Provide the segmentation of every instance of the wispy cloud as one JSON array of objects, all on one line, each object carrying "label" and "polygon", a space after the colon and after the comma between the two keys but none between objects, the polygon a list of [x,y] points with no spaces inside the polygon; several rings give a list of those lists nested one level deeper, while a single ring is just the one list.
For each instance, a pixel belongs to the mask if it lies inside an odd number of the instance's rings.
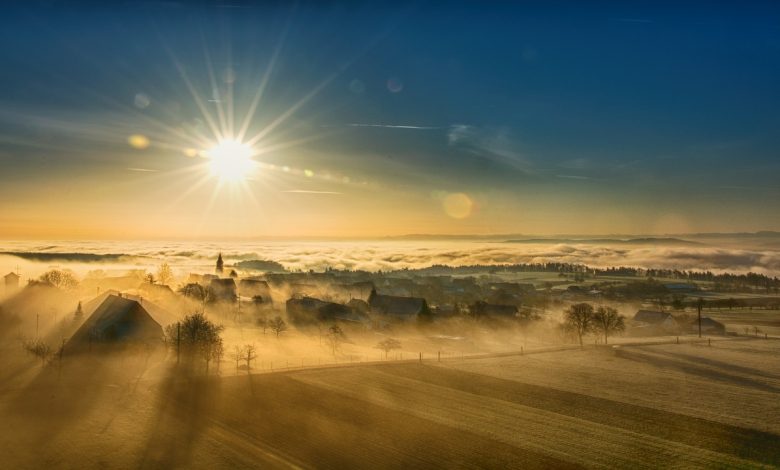
[{"label": "wispy cloud", "polygon": [[422,130],[437,130],[446,129],[449,127],[435,126],[425,126],[403,125],[380,124],[362,123],[348,123],[344,126],[351,127],[381,128],[394,129],[399,129]]},{"label": "wispy cloud", "polygon": [[286,193],[307,194],[314,194],[335,195],[341,195],[345,193],[334,191],[323,191],[311,190],[295,189],[290,190],[283,190],[282,192]]},{"label": "wispy cloud", "polygon": [[527,172],[531,169],[531,162],[521,153],[519,141],[513,136],[509,129],[503,127],[495,128],[486,128],[461,124],[457,124],[449,127],[447,138],[449,146],[463,149],[481,157]]},{"label": "wispy cloud", "polygon": [[158,170],[143,168],[127,167],[129,168],[125,168],[130,171],[141,172],[157,172]]},{"label": "wispy cloud", "polygon": [[558,175],[554,175],[558,178],[570,179],[581,180],[589,180],[593,179],[593,178],[586,176],[574,175],[570,175],[556,174]]}]

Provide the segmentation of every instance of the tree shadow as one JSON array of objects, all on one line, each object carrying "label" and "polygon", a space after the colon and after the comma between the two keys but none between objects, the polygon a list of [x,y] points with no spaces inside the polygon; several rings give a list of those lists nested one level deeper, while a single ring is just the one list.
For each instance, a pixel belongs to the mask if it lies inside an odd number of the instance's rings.
[{"label": "tree shadow", "polygon": [[119,354],[104,354],[100,355],[77,355],[67,356],[61,361],[54,361],[42,367],[32,379],[10,396],[3,411],[6,443],[19,458],[33,466],[37,466],[50,459],[50,443],[63,434],[77,429],[96,407],[112,403],[124,393],[130,378],[146,367],[145,361],[132,357],[123,357]]},{"label": "tree shadow", "polygon": [[780,380],[780,376],[763,370],[751,368],[721,361],[683,353],[663,351],[654,351],[652,353],[673,358],[677,357],[692,363],[704,364],[716,368],[727,371],[760,377],[768,379]]},{"label": "tree shadow", "polygon": [[676,369],[688,374],[694,375],[714,381],[751,388],[767,392],[774,393],[780,392],[780,388],[749,378],[732,374],[706,367],[699,366],[694,364],[657,356],[643,352],[627,349],[629,348],[621,348],[614,351],[618,358],[649,364],[658,368]]},{"label": "tree shadow", "polygon": [[193,449],[198,439],[211,420],[214,407],[220,397],[220,377],[204,375],[183,364],[170,366],[160,384],[154,418],[147,433],[148,437],[144,450],[141,468],[169,468],[189,466]]}]

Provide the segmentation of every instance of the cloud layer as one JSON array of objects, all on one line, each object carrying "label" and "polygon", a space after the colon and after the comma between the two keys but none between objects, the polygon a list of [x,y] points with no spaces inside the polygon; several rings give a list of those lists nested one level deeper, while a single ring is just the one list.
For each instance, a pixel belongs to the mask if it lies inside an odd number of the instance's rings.
[{"label": "cloud layer", "polygon": [[[424,267],[436,264],[461,265],[561,262],[585,264],[596,267],[622,266],[741,272],[751,271],[780,276],[780,251],[773,249],[723,247],[710,245],[683,246],[633,245],[601,245],[585,243],[551,243],[511,244],[500,242],[468,241],[348,241],[316,242],[268,241],[264,242],[79,242],[55,243],[1,242],[0,251],[38,253],[33,256],[25,255],[26,262],[38,262],[89,265],[108,264],[135,267],[153,266],[165,260],[183,271],[200,269],[210,266],[218,253],[222,253],[228,264],[248,259],[267,259],[279,262],[289,269],[322,269],[329,267],[344,269],[387,270]],[[10,270],[23,259],[9,254],[0,257],[0,269]]]}]

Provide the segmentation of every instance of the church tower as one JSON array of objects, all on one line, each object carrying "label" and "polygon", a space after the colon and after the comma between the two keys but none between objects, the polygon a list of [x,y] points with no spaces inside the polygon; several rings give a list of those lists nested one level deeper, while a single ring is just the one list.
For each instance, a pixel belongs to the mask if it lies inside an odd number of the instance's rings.
[{"label": "church tower", "polygon": [[216,268],[215,272],[219,275],[223,273],[224,269],[223,270],[224,263],[221,254],[220,252],[216,263]]}]

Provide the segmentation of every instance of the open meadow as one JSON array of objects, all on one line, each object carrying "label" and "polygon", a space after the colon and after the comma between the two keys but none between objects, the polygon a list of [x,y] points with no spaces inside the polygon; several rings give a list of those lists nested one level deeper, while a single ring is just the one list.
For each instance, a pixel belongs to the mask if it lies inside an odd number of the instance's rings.
[{"label": "open meadow", "polygon": [[725,468],[757,468],[780,465],[780,362],[780,340],[738,338],[698,344],[623,345],[473,358],[374,363],[225,376],[190,375],[173,361],[151,356],[93,358],[58,368],[4,370],[0,406],[3,426],[0,449],[9,468],[330,468],[471,467],[494,468]]}]

